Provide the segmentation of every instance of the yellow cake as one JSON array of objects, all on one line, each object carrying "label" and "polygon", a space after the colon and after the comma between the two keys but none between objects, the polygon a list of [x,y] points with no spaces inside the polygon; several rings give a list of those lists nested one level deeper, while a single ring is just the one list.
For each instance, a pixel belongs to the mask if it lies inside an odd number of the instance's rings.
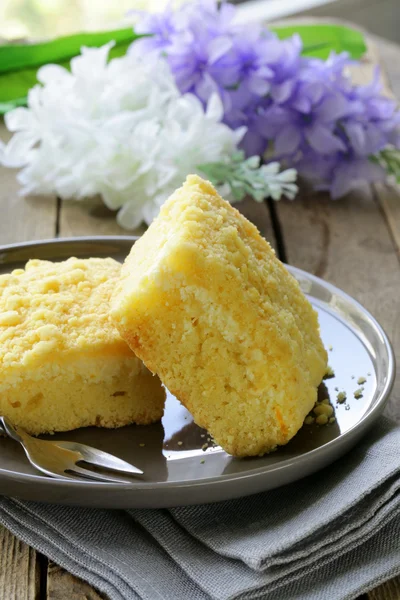
[{"label": "yellow cake", "polygon": [[122,268],[120,282],[114,292],[111,315],[122,336],[134,351],[191,412],[197,424],[208,429],[215,441],[231,454],[241,456],[262,454],[288,442],[302,426],[305,417],[316,401],[317,388],[326,370],[327,355],[320,338],[317,315],[293,278],[255,227],[217,193],[211,184],[196,176],[189,176],[184,185],[173,194],[163,207],[158,217],[132,249]]},{"label": "yellow cake", "polygon": [[150,373],[122,339],[109,317],[110,296],[120,273],[120,265],[112,259],[81,259],[71,258],[60,263],[36,260],[29,261],[26,267],[0,276],[0,413],[33,434],[68,430],[91,425],[106,427],[117,427],[132,423],[147,424],[158,420],[162,417],[165,395],[159,379]]}]

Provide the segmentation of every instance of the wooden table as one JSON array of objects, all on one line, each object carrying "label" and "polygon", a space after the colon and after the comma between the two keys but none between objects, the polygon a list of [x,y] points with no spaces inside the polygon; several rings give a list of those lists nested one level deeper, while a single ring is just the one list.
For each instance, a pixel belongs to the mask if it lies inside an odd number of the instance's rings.
[{"label": "wooden table", "polygon": [[[239,206],[245,215],[256,223],[264,236],[272,243],[281,259],[330,281],[356,298],[382,323],[392,341],[400,365],[400,190],[393,187],[378,185],[357,190],[343,200],[334,202],[322,194],[310,196],[303,193],[294,201],[269,202],[269,206],[248,201]],[[45,238],[90,235],[112,235],[126,233],[118,227],[112,214],[99,203],[93,202],[89,208],[76,203],[63,202],[54,197],[19,199],[15,171],[2,169],[0,173],[0,243],[5,244]],[[0,528],[0,600],[97,600],[102,597],[94,589],[57,566],[18,540],[4,528]],[[382,40],[374,41],[395,95],[400,99],[400,48]],[[400,577],[382,585],[362,598],[373,600],[400,600]],[[400,378],[396,382],[386,413],[400,422]],[[369,78],[377,55],[373,47],[355,76],[362,80]],[[1,124],[0,138],[4,139],[7,133]]]}]

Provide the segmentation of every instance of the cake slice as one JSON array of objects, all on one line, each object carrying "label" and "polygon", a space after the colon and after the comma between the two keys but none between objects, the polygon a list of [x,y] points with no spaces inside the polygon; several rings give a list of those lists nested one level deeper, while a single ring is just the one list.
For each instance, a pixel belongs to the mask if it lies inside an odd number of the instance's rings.
[{"label": "cake slice", "polygon": [[109,317],[109,304],[112,291],[120,274],[120,264],[113,260],[92,258],[84,260],[71,258],[60,263],[37,260],[30,260],[24,268],[0,276],[0,414],[9,417],[14,424],[21,426],[32,434],[62,431],[93,425],[113,428],[132,423],[145,424],[159,420],[163,413],[165,394],[159,379],[151,374],[122,339]]},{"label": "cake slice", "polygon": [[183,186],[172,195],[148,230],[134,245],[122,268],[120,281],[113,296],[112,317],[122,336],[134,351],[190,411],[198,425],[208,429],[216,442],[233,455],[242,456],[263,454],[290,440],[302,425],[305,417],[316,401],[317,388],[326,370],[327,355],[320,338],[317,315],[293,278],[255,227],[217,193],[211,184],[196,176],[189,176]]}]

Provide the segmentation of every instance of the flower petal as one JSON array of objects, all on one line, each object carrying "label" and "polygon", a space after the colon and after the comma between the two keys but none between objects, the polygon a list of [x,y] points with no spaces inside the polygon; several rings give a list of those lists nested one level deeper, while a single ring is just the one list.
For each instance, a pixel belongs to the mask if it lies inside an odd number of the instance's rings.
[{"label": "flower petal", "polygon": [[323,154],[331,154],[340,151],[346,151],[346,145],[326,127],[317,123],[316,124],[308,127],[304,131],[307,141],[314,150]]},{"label": "flower petal", "polygon": [[265,139],[254,131],[247,131],[240,144],[240,146],[245,152],[246,156],[261,155],[264,153],[266,145]]},{"label": "flower petal", "polygon": [[330,192],[332,199],[337,199],[342,197],[346,195],[353,187],[356,183],[353,178],[351,174],[343,170],[338,169],[335,173],[334,177],[330,186]]},{"label": "flower petal", "polygon": [[271,89],[271,95],[274,100],[278,103],[282,103],[288,100],[292,93],[294,89],[295,85],[295,80],[287,80],[282,83],[278,84],[274,84]]},{"label": "flower petal", "polygon": [[71,76],[68,70],[63,67],[59,65],[53,64],[48,64],[41,67],[40,68],[37,73],[37,78],[39,82],[43,84],[47,84],[51,82],[56,82],[65,79],[69,79]]},{"label": "flower petal", "polygon": [[195,83],[195,90],[200,99],[204,101],[207,101],[213,93],[218,93],[218,86],[216,83],[208,73],[206,73]]},{"label": "flower petal", "polygon": [[224,110],[222,102],[218,94],[214,92],[210,97],[207,103],[206,113],[206,118],[216,121],[221,121],[224,114]]},{"label": "flower petal", "polygon": [[329,122],[334,122],[343,117],[351,113],[351,107],[346,99],[341,95],[342,94],[337,93],[328,96],[321,101],[320,105],[316,109],[316,115],[320,121]]},{"label": "flower petal", "polygon": [[108,208],[114,210],[119,208],[123,205],[124,197],[120,190],[109,187],[104,187],[101,192],[104,202]]},{"label": "flower petal", "polygon": [[211,65],[217,61],[229,51],[232,47],[232,40],[227,36],[222,36],[214,39],[209,43],[207,48],[208,54],[208,61],[210,65]]},{"label": "flower petal", "polygon": [[248,87],[251,92],[259,96],[263,96],[267,94],[270,90],[271,86],[270,82],[264,80],[256,75],[253,76],[248,79]]},{"label": "flower petal", "polygon": [[125,229],[130,230],[137,228],[143,221],[142,208],[140,205],[136,204],[133,199],[131,202],[124,204],[117,214],[117,221],[119,225]]},{"label": "flower petal", "polygon": [[294,125],[288,125],[284,126],[278,134],[275,140],[275,144],[274,148],[275,152],[278,156],[291,154],[295,152],[299,146],[302,138],[299,128]]},{"label": "flower petal", "polygon": [[247,127],[243,126],[238,128],[233,131],[234,135],[234,143],[237,147],[243,139],[246,134],[247,130],[248,130]]},{"label": "flower petal", "polygon": [[86,47],[82,47],[80,55],[71,59],[71,72],[76,77],[81,77],[86,79],[91,72],[92,77],[102,73],[106,65],[110,49],[115,45],[115,41],[111,41],[99,48]]},{"label": "flower petal", "polygon": [[14,135],[5,147],[3,151],[2,162],[3,165],[9,167],[20,167],[29,163],[30,155],[30,151],[38,140],[30,131],[21,131],[14,134]]},{"label": "flower petal", "polygon": [[354,122],[347,122],[344,127],[351,145],[355,153],[361,155],[365,153],[366,137],[365,132],[363,127],[360,123]]},{"label": "flower petal", "polygon": [[27,129],[31,129],[35,125],[35,120],[30,110],[26,108],[20,107],[21,108],[16,108],[10,111],[5,114],[4,119],[6,126],[8,130],[13,132]]},{"label": "flower petal", "polygon": [[291,103],[291,107],[299,111],[300,112],[305,114],[310,113],[312,106],[311,101],[307,96],[303,95],[298,95]]},{"label": "flower petal", "polygon": [[346,194],[354,187],[361,184],[376,181],[384,181],[386,178],[386,173],[382,167],[372,162],[367,158],[344,161],[334,170],[334,175],[330,189],[332,198],[335,199],[340,198]]}]

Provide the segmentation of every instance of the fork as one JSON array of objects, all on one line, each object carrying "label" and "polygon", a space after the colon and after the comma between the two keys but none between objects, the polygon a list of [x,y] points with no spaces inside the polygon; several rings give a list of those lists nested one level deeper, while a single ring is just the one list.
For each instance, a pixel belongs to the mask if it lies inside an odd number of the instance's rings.
[{"label": "fork", "polygon": [[116,483],[131,483],[126,479],[119,479],[110,475],[92,471],[77,464],[82,462],[126,475],[142,475],[143,471],[128,463],[108,453],[80,443],[65,441],[52,441],[42,440],[31,436],[20,427],[12,425],[8,418],[0,415],[0,431],[21,444],[31,465],[40,471],[52,477],[71,480],[87,478],[97,481]]}]

